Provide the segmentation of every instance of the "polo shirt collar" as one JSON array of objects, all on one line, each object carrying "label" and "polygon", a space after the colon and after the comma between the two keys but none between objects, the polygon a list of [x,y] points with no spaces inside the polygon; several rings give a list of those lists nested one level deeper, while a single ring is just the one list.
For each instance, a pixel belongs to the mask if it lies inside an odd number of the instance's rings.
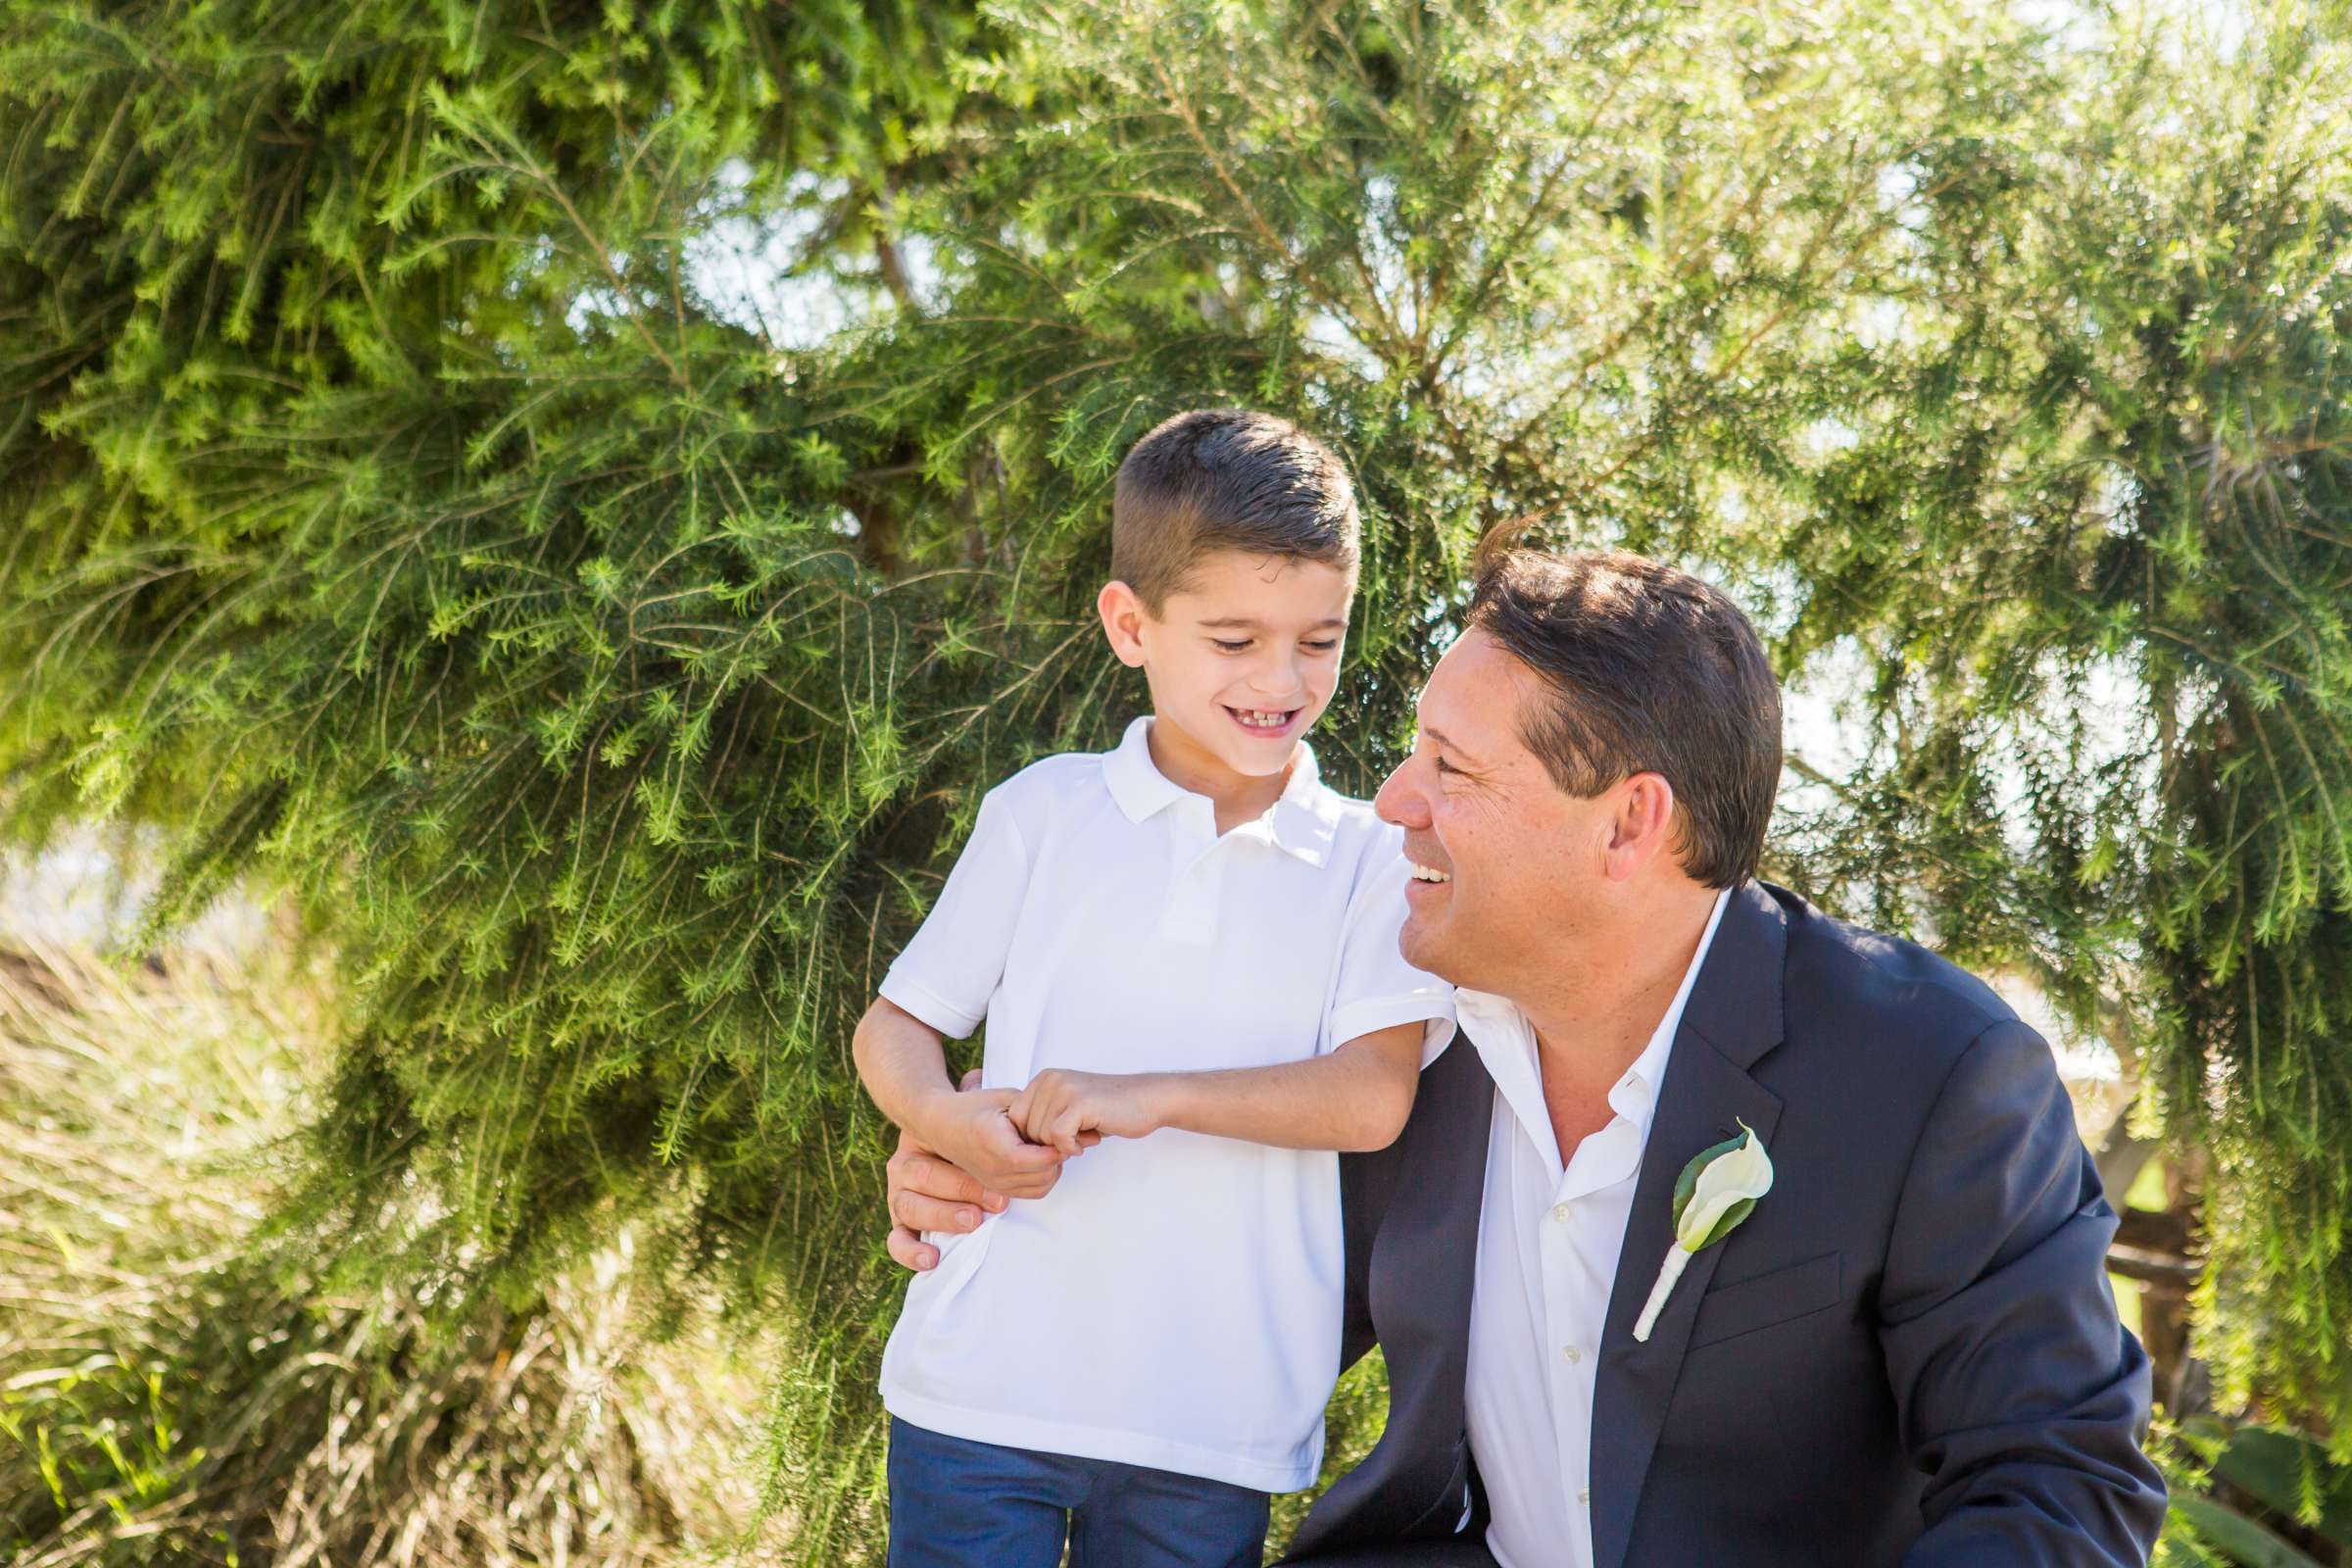
[{"label": "polo shirt collar", "polygon": [[1160,772],[1151,759],[1146,735],[1152,718],[1149,714],[1136,716],[1126,728],[1117,747],[1103,755],[1103,775],[1114,801],[1131,821],[1142,822],[1169,805],[1186,797],[1188,792]]},{"label": "polo shirt collar", "polygon": [[[1337,797],[1322,784],[1312,749],[1301,741],[1282,795],[1266,813],[1254,821],[1238,825],[1228,835],[1261,838],[1316,868],[1325,865],[1337,831],[1340,812]],[[1147,714],[1132,719],[1117,746],[1103,755],[1103,776],[1114,802],[1131,821],[1141,823],[1172,804],[1185,799],[1200,799],[1161,773],[1151,758],[1147,736],[1152,717]]]}]

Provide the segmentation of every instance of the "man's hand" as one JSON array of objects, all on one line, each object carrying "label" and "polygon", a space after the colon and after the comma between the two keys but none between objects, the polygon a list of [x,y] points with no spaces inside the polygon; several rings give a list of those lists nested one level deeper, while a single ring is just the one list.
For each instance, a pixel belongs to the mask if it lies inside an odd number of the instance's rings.
[{"label": "man's hand", "polygon": [[1099,1074],[1048,1068],[1036,1074],[1010,1104],[1008,1118],[1031,1144],[1049,1145],[1063,1159],[1106,1136],[1141,1138],[1165,1125],[1165,1093],[1159,1074]]},{"label": "man's hand", "polygon": [[939,1248],[920,1239],[923,1231],[970,1232],[979,1225],[983,1212],[1002,1212],[1009,1200],[992,1191],[902,1131],[898,1149],[887,1164],[888,1211],[894,1223],[886,1244],[891,1256],[904,1267],[917,1272],[932,1270],[939,1261]]}]

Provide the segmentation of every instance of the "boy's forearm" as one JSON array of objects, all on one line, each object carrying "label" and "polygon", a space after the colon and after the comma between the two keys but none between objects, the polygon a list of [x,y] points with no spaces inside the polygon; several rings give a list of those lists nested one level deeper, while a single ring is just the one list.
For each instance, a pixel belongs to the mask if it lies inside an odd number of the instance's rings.
[{"label": "boy's forearm", "polygon": [[941,1037],[936,1030],[885,1000],[877,999],[859,1021],[853,1040],[853,1055],[861,1080],[878,1108],[893,1123],[927,1144],[935,1112],[953,1101],[955,1086],[949,1075]]},{"label": "boy's forearm", "polygon": [[1278,1147],[1350,1152],[1376,1150],[1394,1142],[1409,1113],[1416,1085],[1424,1024],[1418,1021],[1364,1036],[1330,1054],[1304,1060],[1254,1068],[1153,1074],[1164,1126]]}]

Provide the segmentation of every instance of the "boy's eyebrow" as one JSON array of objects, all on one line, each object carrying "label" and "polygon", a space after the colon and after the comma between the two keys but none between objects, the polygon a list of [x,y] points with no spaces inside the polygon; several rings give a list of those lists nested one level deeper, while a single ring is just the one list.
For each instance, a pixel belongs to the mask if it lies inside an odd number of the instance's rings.
[{"label": "boy's eyebrow", "polygon": [[[1261,623],[1254,618],[1244,616],[1225,616],[1198,622],[1203,628],[1222,629],[1258,629]],[[1334,629],[1345,629],[1348,623],[1344,618],[1332,617],[1317,622],[1307,629],[1318,631]]]}]

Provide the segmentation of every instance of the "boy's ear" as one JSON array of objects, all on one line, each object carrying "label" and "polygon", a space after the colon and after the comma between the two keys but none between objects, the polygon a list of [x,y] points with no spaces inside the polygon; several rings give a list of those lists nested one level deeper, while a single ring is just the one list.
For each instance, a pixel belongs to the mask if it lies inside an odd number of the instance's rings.
[{"label": "boy's ear", "polygon": [[1115,656],[1128,667],[1141,667],[1145,659],[1141,631],[1148,612],[1133,590],[1124,581],[1112,580],[1102,588],[1098,598],[1098,610],[1108,641]]}]

